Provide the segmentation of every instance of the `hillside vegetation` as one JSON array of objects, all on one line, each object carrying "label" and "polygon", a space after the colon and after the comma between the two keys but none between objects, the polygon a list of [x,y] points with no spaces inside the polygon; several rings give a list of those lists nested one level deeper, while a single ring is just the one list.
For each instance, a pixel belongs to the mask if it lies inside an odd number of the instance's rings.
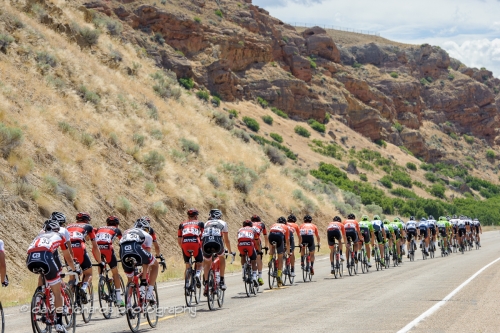
[{"label": "hillside vegetation", "polygon": [[[204,217],[210,208],[221,208],[234,236],[240,222],[257,213],[269,224],[282,214],[311,214],[322,227],[336,214],[435,215],[463,213],[479,217],[486,224],[498,223],[500,196],[496,131],[498,81],[485,71],[469,69],[462,65],[436,69],[427,63],[397,63],[403,55],[371,43],[382,53],[380,64],[364,63],[355,49],[344,49],[320,31],[305,37],[253,5],[225,0],[219,16],[216,2],[194,1],[96,1],[30,0],[5,2],[0,11],[0,174],[2,190],[0,238],[5,240],[13,275],[23,276],[25,250],[49,212],[57,209],[72,217],[79,211],[89,211],[97,227],[112,213],[121,217],[125,229],[140,215],[154,216],[163,251],[170,259],[179,257],[176,241],[176,229],[189,207],[196,207]],[[427,46],[408,46],[413,54],[426,51],[428,58],[445,57],[441,50]],[[466,100],[468,110],[458,109],[452,100],[438,107],[446,91]],[[415,78],[418,66],[427,66],[436,79],[422,83]],[[465,116],[455,117],[453,112],[466,115],[474,112],[489,115],[474,124]],[[446,79],[442,91],[438,76],[454,75],[454,79]],[[403,66],[392,76],[385,66]],[[472,93],[480,100],[467,101]],[[474,75],[484,73],[479,82]],[[386,58],[387,51],[396,57]]]}]

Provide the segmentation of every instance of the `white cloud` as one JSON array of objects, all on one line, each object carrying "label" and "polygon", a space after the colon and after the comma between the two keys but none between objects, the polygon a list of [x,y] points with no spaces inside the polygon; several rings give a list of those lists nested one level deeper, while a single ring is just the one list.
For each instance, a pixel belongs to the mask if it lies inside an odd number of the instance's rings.
[{"label": "white cloud", "polygon": [[500,77],[500,39],[497,38],[492,40],[484,39],[466,41],[460,44],[453,41],[444,42],[442,47],[449,52],[450,56],[457,59],[471,67],[476,67],[478,68],[485,67],[489,70],[493,71],[496,77]]}]

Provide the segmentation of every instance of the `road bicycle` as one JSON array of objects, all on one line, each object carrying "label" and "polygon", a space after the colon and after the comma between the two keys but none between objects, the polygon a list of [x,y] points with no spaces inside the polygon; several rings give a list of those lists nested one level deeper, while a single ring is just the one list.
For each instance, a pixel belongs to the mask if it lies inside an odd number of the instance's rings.
[{"label": "road bicycle", "polygon": [[193,303],[193,297],[196,304],[199,304],[201,300],[201,284],[197,285],[196,280],[196,263],[193,256],[194,250],[187,250],[190,255],[189,264],[189,268],[187,268],[185,278],[184,291],[186,306],[191,307]]},{"label": "road bicycle", "polygon": [[282,280],[282,284],[285,285],[287,284],[287,280],[290,285],[293,285],[295,276],[292,276],[291,265],[291,255],[288,255],[288,254],[283,256],[283,261]]},{"label": "road bicycle", "polygon": [[434,258],[435,250],[435,246],[433,241],[431,239],[430,241],[429,250],[429,254],[430,258]]},{"label": "road bicycle", "polygon": [[439,245],[441,252],[441,257],[444,257],[449,255],[445,246],[444,238],[441,236],[439,236]]},{"label": "road bicycle", "polygon": [[334,254],[333,252],[334,260],[334,264],[333,273],[336,279],[339,278],[341,278],[343,274],[343,263],[341,260],[340,254],[339,245],[338,243],[335,243],[334,248]]},{"label": "road bicycle", "polygon": [[[126,311],[127,323],[132,332],[138,332],[142,315],[146,318],[151,328],[155,328],[157,326],[158,318],[158,313],[157,309],[159,302],[157,287],[156,282],[154,286],[154,300],[146,300],[147,289],[149,285],[149,272],[143,273],[141,265],[137,265],[137,260],[133,257],[129,257],[124,260],[130,266],[134,267],[134,275],[132,281],[127,286],[125,295]],[[165,272],[166,266],[164,262],[160,261],[159,263],[163,268],[161,272]],[[144,275],[145,274],[146,285],[141,285],[141,280]],[[160,255],[155,258],[163,259]]]},{"label": "road bicycle", "polygon": [[[34,333],[49,333],[52,331],[52,327],[56,325],[56,313],[55,308],[54,295],[44,276],[45,272],[43,268],[33,270],[41,276],[42,285],[37,288],[32,298],[30,309],[31,324]],[[62,311],[63,324],[68,331],[74,333],[76,328],[76,317],[74,293],[72,292],[71,287],[62,280],[66,275],[70,276],[74,276],[75,283],[78,283],[79,275],[75,272],[69,271],[66,273],[61,273],[61,293],[63,300],[63,313]],[[2,315],[2,332],[4,327],[3,320],[3,312]]]},{"label": "road bicycle", "polygon": [[415,261],[415,251],[417,247],[416,244],[414,237],[412,236],[410,243],[410,249],[408,251],[410,261]]},{"label": "road bicycle", "polygon": [[386,269],[390,268],[390,264],[391,258],[390,254],[389,241],[387,238],[384,243],[384,259],[385,269]]},{"label": "road bicycle", "polygon": [[249,255],[248,257],[248,252],[245,248],[244,253],[245,253],[244,258],[245,262],[243,266],[243,281],[245,285],[245,289],[247,297],[249,297],[252,295],[256,296],[259,290],[259,285],[256,280],[253,279],[252,270],[252,265]]},{"label": "road bicycle", "polygon": [[358,261],[360,262],[363,274],[367,273],[369,272],[368,259],[366,251],[364,242],[360,242],[361,246],[361,249],[358,254]]},{"label": "road bicycle", "polygon": [[276,242],[272,242],[272,247],[273,245],[274,250],[273,254],[268,264],[268,278],[269,288],[272,290],[276,282],[276,287],[278,287],[277,283],[278,265],[278,257],[276,245],[277,244]]},{"label": "road bicycle", "polygon": [[479,236],[476,232],[475,239],[475,244],[476,250],[479,250],[480,246],[479,241]]},{"label": "road bicycle", "polygon": [[399,259],[397,249],[397,243],[396,245],[397,240],[393,241],[392,248],[391,246],[392,256],[393,266],[395,267],[399,266]]},{"label": "road bicycle", "polygon": [[[311,269],[312,269],[311,264],[311,258],[309,250],[309,244],[307,243],[302,243],[300,247],[305,247],[304,252],[304,262],[302,266],[301,264],[303,279],[304,282],[310,281],[312,280],[312,276]],[[320,245],[316,245],[315,248],[318,248],[318,252],[320,248]]]},{"label": "road bicycle", "polygon": [[[109,273],[111,270],[107,264],[105,257],[106,256],[102,256],[102,262],[104,262],[106,266],[99,274],[98,291],[99,304],[103,315],[105,319],[109,319],[113,311],[113,307],[116,306],[118,311],[121,315],[125,314],[120,310],[120,305],[117,300],[116,293],[116,289],[114,281],[113,276],[109,277]],[[125,294],[125,286],[122,278],[119,274],[120,286],[121,284],[120,291],[123,298]],[[100,267],[100,264],[93,264],[92,266]],[[121,260],[116,261],[121,263]]]},{"label": "road bicycle", "polygon": [[[216,253],[212,253],[211,260],[211,264],[208,276],[207,288],[207,292],[206,296],[208,305],[210,310],[215,310],[215,299],[217,299],[218,308],[222,308],[224,300],[225,291],[220,288],[220,266],[219,255]],[[235,254],[232,254],[233,258],[233,262]]]},{"label": "road bicycle", "polygon": [[384,265],[382,265],[381,259],[381,255],[378,241],[375,238],[374,247],[372,250],[372,254],[374,258],[376,266],[377,271],[382,270]]},{"label": "road bicycle", "polygon": [[347,265],[348,271],[350,276],[356,275],[358,271],[358,265],[357,261],[355,257],[355,254],[353,250],[354,246],[354,244],[351,238],[349,236],[348,241],[346,245],[347,255],[346,257],[347,261]]}]

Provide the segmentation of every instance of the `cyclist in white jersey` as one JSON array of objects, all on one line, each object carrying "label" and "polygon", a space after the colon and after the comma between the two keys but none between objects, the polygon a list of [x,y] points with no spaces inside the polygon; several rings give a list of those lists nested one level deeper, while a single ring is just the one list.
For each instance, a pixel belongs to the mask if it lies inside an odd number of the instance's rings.
[{"label": "cyclist in white jersey", "polygon": [[475,234],[476,232],[479,247],[481,247],[480,238],[480,234],[482,234],[482,228],[480,222],[476,217],[473,222],[474,224]]},{"label": "cyclist in white jersey", "polygon": [[[428,223],[426,219],[422,217],[418,226],[420,232],[419,233],[419,239],[421,239],[420,246],[420,247],[425,254],[428,255],[429,241],[429,227]],[[425,244],[425,248],[423,245],[421,244]]]},{"label": "cyclist in white jersey", "polygon": [[[373,230],[375,238],[377,241],[379,247],[380,253],[381,254],[385,253],[384,252],[384,240],[386,237],[385,228],[384,230],[383,222],[379,216],[378,215],[374,215],[373,219],[371,222],[374,230]],[[384,258],[381,258],[381,261],[383,265],[384,263]],[[372,255],[375,255],[375,252],[373,248],[372,251]]]},{"label": "cyclist in white jersey", "polygon": [[427,221],[428,226],[430,235],[429,236],[431,244],[433,244],[434,248],[434,251],[436,251],[437,247],[438,247],[436,237],[437,231],[436,226],[437,222],[432,215],[429,215],[429,217]]},{"label": "cyclist in white jersey", "polygon": [[411,240],[414,239],[416,240],[417,236],[417,224],[413,216],[411,216],[409,221],[407,222],[405,227],[407,240],[408,248],[408,253],[407,257],[409,258],[409,252],[413,250],[413,251],[416,249],[411,249]]}]

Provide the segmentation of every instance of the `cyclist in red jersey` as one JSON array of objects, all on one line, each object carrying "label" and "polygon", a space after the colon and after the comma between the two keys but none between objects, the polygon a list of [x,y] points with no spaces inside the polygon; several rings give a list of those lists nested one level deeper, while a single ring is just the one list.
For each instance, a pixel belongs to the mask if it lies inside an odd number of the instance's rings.
[{"label": "cyclist in red jersey", "polygon": [[360,245],[359,240],[363,238],[362,237],[359,225],[357,221],[355,219],[355,215],[351,213],[351,214],[348,215],[347,220],[344,221],[344,225],[346,241],[349,242],[349,239],[351,239],[354,245],[355,261],[357,264],[358,260],[358,255],[357,251],[359,250]]},{"label": "cyclist in red jersey", "polygon": [[299,226],[295,223],[297,220],[296,216],[292,214],[290,214],[287,219],[287,226],[289,227],[290,231],[290,248],[291,252],[290,256],[291,270],[291,276],[294,277],[296,276],[294,271],[295,267],[295,257],[294,253],[295,245],[295,235],[297,235],[298,240],[298,244],[302,244],[302,240]]},{"label": "cyclist in red jersey", "polygon": [[[254,239],[256,248],[258,253],[257,258],[258,278],[258,282],[260,286],[264,285],[264,281],[262,277],[263,262],[262,259],[262,250],[264,249],[267,251],[269,248],[269,244],[267,234],[267,230],[265,224],[261,220],[261,219],[258,215],[254,215],[250,218],[253,223],[253,227],[257,229],[254,235]],[[259,235],[264,235],[265,247],[262,247],[262,243]]]},{"label": "cyclist in red jersey", "polygon": [[[106,260],[112,272],[115,289],[116,299],[117,306],[124,307],[125,305],[121,297],[121,284],[117,264],[117,260],[114,252],[113,243],[115,239],[121,240],[122,236],[122,233],[118,227],[120,222],[118,217],[114,216],[109,216],[106,220],[106,225],[95,230],[96,237],[95,239],[101,252],[101,256]],[[99,273],[103,270],[99,267]]]},{"label": "cyclist in red jersey", "polygon": [[312,224],[312,218],[309,214],[303,217],[304,224],[300,225],[301,245],[301,266],[304,267],[304,263],[305,249],[304,247],[307,242],[311,259],[311,265],[310,269],[311,275],[314,275],[314,270],[313,268],[315,256],[314,257],[316,247],[314,241],[314,237],[315,235],[319,247],[320,243],[320,237],[316,225]]},{"label": "cyclist in red jersey", "polygon": [[55,331],[62,333],[68,333],[62,321],[63,309],[63,301],[61,293],[61,279],[59,273],[59,269],[54,259],[54,252],[60,247],[64,257],[70,268],[78,273],[74,264],[71,256],[66,245],[66,240],[63,235],[59,233],[60,227],[58,221],[49,220],[45,227],[45,231],[37,235],[30,245],[27,252],[28,254],[26,261],[27,268],[32,272],[36,274],[44,274],[46,280],[54,295],[54,306],[56,313]]},{"label": "cyclist in red jersey", "polygon": [[[183,256],[186,268],[185,273],[185,282],[186,280],[186,273],[190,266],[189,261],[191,256],[189,250],[193,251],[193,255],[196,263],[195,266],[196,271],[195,278],[197,288],[201,288],[201,269],[203,261],[203,255],[201,247],[201,238],[204,228],[204,223],[198,220],[199,212],[194,208],[187,210],[188,220],[180,224],[178,230],[178,243],[183,253]],[[189,288],[189,282],[186,282],[186,288]]]},{"label": "cyclist in red jersey", "polygon": [[[286,220],[284,217],[280,217],[275,224],[271,226],[268,238],[270,245],[270,259],[271,261],[275,250],[277,251],[278,257],[278,269],[277,280],[278,286],[282,286],[282,280],[283,254],[286,253],[290,253],[290,231],[286,224]],[[276,243],[276,247],[272,245],[273,242]]]},{"label": "cyclist in red jersey", "polygon": [[334,274],[334,250],[335,240],[339,241],[339,249],[341,260],[344,261],[344,256],[343,258],[342,250],[345,234],[344,225],[343,225],[339,216],[335,216],[332,223],[331,221],[327,227],[327,238],[330,251],[331,270],[331,274]]},{"label": "cyclist in red jersey", "polygon": [[91,220],[90,214],[83,212],[81,212],[76,215],[77,222],[67,227],[67,229],[70,235],[71,245],[73,251],[74,257],[80,265],[83,275],[81,291],[82,291],[82,297],[86,297],[86,292],[88,284],[92,277],[92,264],[90,258],[87,253],[85,243],[89,239],[92,244],[92,252],[96,261],[101,264],[101,268],[105,268],[105,264],[101,260],[101,254],[99,248],[95,239],[95,235],[93,227],[89,223]]},{"label": "cyclist in red jersey", "polygon": [[[261,233],[257,227],[253,227],[253,222],[249,220],[245,220],[243,223],[243,227],[238,230],[237,238],[238,240],[238,249],[240,253],[242,267],[245,265],[245,249],[251,261],[252,269],[252,279],[255,286],[259,285],[258,284],[257,277],[257,262],[256,264],[257,254],[255,240],[255,233],[257,232]],[[245,273],[243,267],[242,269],[242,276],[243,278]]]}]

